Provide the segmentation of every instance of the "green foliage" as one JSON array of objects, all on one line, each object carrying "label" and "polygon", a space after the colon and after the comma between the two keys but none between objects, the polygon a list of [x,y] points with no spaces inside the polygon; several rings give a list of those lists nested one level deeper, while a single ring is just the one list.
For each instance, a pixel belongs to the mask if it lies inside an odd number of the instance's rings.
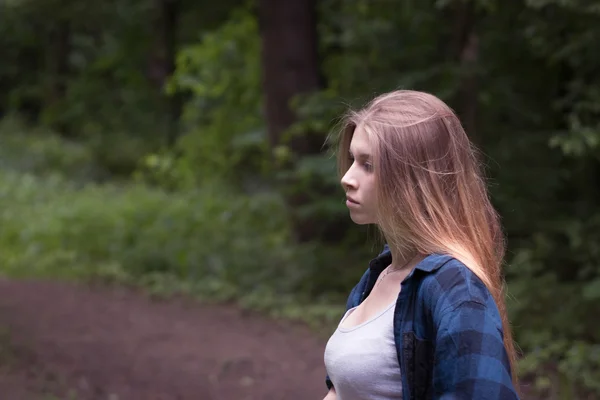
[{"label": "green foliage", "polygon": [[[140,277],[149,274],[171,274],[180,279],[205,282],[220,281],[245,287],[262,286],[277,277],[272,273],[282,265],[292,269],[291,254],[286,254],[286,228],[281,202],[272,196],[242,197],[221,188],[205,187],[200,190],[175,195],[137,185],[126,187],[112,185],[102,186],[89,184],[80,189],[57,177],[42,180],[30,175],[2,172],[0,182],[2,218],[2,264],[5,272],[25,276],[50,275],[62,270],[67,276],[80,276],[95,272],[119,270],[133,277]],[[255,226],[260,226],[264,234],[258,235],[252,233]]]},{"label": "green foliage", "polygon": [[188,159],[183,157],[177,157],[170,152],[166,151],[162,153],[155,153],[149,154],[142,158],[133,176],[138,183],[144,183],[170,191],[181,189],[188,189],[196,187],[196,177]]},{"label": "green foliage", "polygon": [[183,122],[185,134],[181,139],[178,147],[198,178],[202,180],[226,179],[231,180],[249,174],[262,172],[268,155],[261,111],[262,102],[259,45],[260,41],[256,20],[249,11],[241,9],[234,13],[229,21],[213,32],[204,35],[201,42],[184,47],[179,53],[177,59],[177,68],[168,88],[171,93],[185,93],[192,96],[184,109]]},{"label": "green foliage", "polygon": [[31,173],[40,176],[48,176],[58,174],[79,181],[92,179],[100,173],[100,168],[94,161],[94,157],[90,148],[85,146],[80,143],[66,140],[43,128],[33,129],[29,127],[16,117],[9,117],[0,121],[0,169]]},{"label": "green foliage", "polygon": [[106,134],[102,135],[93,135],[86,140],[67,139],[44,127],[31,127],[16,116],[10,116],[0,121],[0,168],[31,173],[40,176],[58,174],[76,181],[102,180],[111,174],[121,174],[128,175],[148,149],[139,138],[131,135],[123,136]]},{"label": "green foliage", "polygon": [[[67,279],[99,279],[143,286],[159,296],[174,292],[186,293],[212,301],[238,299],[245,305],[292,317],[316,320],[335,318],[340,308],[320,305],[327,301],[327,296],[316,296],[311,301],[316,307],[308,307],[310,314],[300,315],[300,305],[308,302],[306,294],[319,268],[305,268],[315,262],[309,251],[291,246],[282,202],[277,196],[266,194],[247,197],[221,187],[211,187],[175,194],[138,185],[122,186],[89,184],[81,189],[56,176],[42,179],[26,174],[1,172],[0,177],[0,220],[3,228],[0,234],[0,262],[2,274],[14,277],[61,277]],[[342,298],[338,298],[336,303],[343,304]]]},{"label": "green foliage", "polygon": [[[222,20],[238,2],[231,0],[214,5],[184,2],[178,34],[177,69],[164,86],[153,77],[156,62],[164,56],[156,26],[157,9],[150,1],[91,3],[31,0],[0,2],[0,51],[7,59],[0,68],[0,114],[16,113],[50,126],[68,126],[68,141],[7,119],[0,128],[0,179],[2,216],[0,238],[2,268],[14,275],[98,276],[145,285],[158,293],[176,290],[219,298],[241,298],[244,304],[289,316],[326,315],[335,319],[340,309],[326,306],[332,302],[340,304],[371,255],[377,251],[359,228],[350,228],[330,151],[298,157],[285,141],[271,153],[267,145],[262,104],[260,50],[258,22],[249,7],[241,7]],[[322,90],[297,96],[290,105],[299,117],[285,135],[327,135],[348,106],[358,106],[378,93],[400,87],[431,91],[459,110],[469,101],[476,106],[476,132],[469,132],[483,150],[494,203],[502,215],[509,245],[506,271],[510,293],[509,306],[517,341],[523,350],[522,375],[533,375],[539,388],[570,399],[598,393],[600,327],[593,317],[600,297],[600,186],[600,92],[599,69],[600,8],[590,2],[571,0],[525,0],[513,3],[490,0],[389,2],[362,0],[326,0],[318,2],[321,69],[327,83]],[[183,98],[183,114],[178,125],[182,134],[174,148],[164,149],[167,125],[172,116],[166,95]],[[70,27],[69,71],[63,76],[55,69],[60,56],[55,27]],[[474,67],[464,66],[465,15],[473,10],[476,42]],[[314,222],[315,242],[298,246],[291,238],[290,219]],[[122,182],[103,185],[81,185],[84,180],[106,178],[119,173]],[[303,199],[303,206],[288,207],[278,196]],[[461,91],[465,78],[474,78],[476,85],[472,93]],[[306,310],[299,299],[309,299],[315,306]],[[65,88],[62,97],[49,89]],[[122,180],[135,170],[133,182]],[[280,165],[294,165],[281,173]]]}]

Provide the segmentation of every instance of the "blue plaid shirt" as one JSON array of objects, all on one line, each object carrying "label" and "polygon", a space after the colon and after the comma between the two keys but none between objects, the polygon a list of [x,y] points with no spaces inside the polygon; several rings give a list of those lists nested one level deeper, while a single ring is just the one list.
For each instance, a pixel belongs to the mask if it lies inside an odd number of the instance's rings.
[{"label": "blue plaid shirt", "polygon": [[[402,283],[394,314],[394,334],[397,354],[402,374],[403,400],[424,400],[428,399],[449,400],[467,399],[488,400],[513,400],[519,398],[512,383],[509,361],[503,342],[503,331],[500,315],[492,296],[481,280],[462,263],[450,256],[433,254],[421,261]],[[347,309],[357,306],[367,297],[382,270],[391,263],[391,255],[387,244],[382,253],[370,263],[369,268],[349,295]],[[329,389],[334,385],[328,376],[325,380]]]}]

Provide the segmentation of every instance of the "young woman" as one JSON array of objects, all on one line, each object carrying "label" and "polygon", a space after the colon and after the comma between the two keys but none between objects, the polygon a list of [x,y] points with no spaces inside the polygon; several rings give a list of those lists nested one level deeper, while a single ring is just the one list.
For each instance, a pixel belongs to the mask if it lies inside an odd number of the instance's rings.
[{"label": "young woman", "polygon": [[348,298],[347,311],[327,344],[324,356],[327,373],[327,400],[449,399],[506,400],[518,399],[515,366],[515,351],[505,308],[501,268],[504,252],[504,243],[498,216],[490,202],[476,153],[457,117],[444,102],[430,94],[413,91],[395,91],[377,97],[364,108],[347,116],[339,143],[339,166],[351,219],[358,224],[376,224],[388,243],[381,254],[370,262],[369,267]]}]

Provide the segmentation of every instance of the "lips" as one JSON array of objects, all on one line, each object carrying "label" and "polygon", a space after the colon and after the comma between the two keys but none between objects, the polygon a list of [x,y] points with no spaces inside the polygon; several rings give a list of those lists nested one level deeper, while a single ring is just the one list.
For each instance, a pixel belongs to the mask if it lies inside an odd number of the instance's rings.
[{"label": "lips", "polygon": [[347,202],[358,205],[359,203],[359,202],[352,198],[353,197],[347,196],[346,198]]}]

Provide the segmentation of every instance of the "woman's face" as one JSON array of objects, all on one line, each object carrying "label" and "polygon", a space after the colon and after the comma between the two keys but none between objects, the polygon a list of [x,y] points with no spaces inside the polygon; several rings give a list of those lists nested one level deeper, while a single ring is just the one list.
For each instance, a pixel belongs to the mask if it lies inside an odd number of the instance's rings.
[{"label": "woman's face", "polygon": [[359,125],[355,130],[350,145],[348,157],[350,157],[352,163],[345,175],[341,178],[341,183],[347,195],[346,204],[350,212],[351,219],[357,224],[372,224],[377,222],[376,217],[376,188],[375,175],[373,170],[372,145],[364,129]]}]

